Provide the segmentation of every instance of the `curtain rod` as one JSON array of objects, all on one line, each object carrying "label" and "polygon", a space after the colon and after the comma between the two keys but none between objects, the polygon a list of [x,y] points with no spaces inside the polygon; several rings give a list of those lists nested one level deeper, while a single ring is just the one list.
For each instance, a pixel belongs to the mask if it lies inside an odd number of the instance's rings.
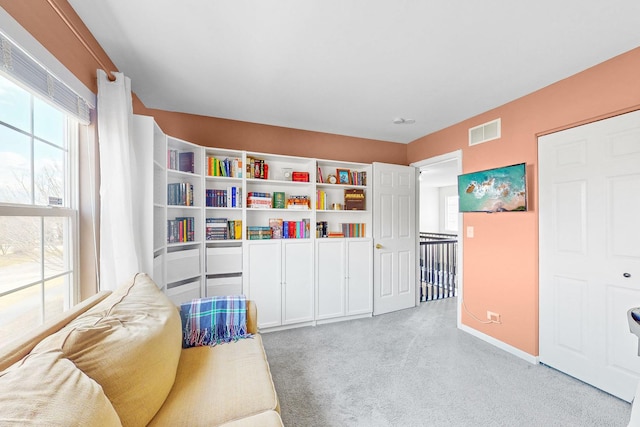
[{"label": "curtain rod", "polygon": [[117,79],[113,75],[104,64],[78,31],[73,24],[55,2],[54,0],[46,0],[49,4],[63,21],[85,48],[93,58],[105,72],[107,76],[110,81],[114,81]]}]

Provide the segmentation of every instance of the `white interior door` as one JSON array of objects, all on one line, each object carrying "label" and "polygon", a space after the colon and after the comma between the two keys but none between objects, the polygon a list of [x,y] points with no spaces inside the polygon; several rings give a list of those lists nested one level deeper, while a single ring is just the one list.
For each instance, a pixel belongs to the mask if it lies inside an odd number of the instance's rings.
[{"label": "white interior door", "polygon": [[385,313],[415,306],[416,285],[415,274],[416,244],[417,240],[415,202],[416,198],[415,167],[378,163],[373,163],[373,181],[374,265],[374,315]]},{"label": "white interior door", "polygon": [[539,138],[539,160],[540,278],[539,289],[540,341],[540,361],[627,401],[632,400],[640,373],[640,358],[637,354],[638,341],[629,331],[626,315],[628,308],[640,306],[640,202],[640,112],[634,112],[549,135]]}]

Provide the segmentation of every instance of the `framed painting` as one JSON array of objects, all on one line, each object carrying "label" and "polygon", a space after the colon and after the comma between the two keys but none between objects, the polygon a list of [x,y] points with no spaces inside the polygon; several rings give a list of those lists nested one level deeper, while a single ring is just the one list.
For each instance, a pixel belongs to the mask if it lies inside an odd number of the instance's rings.
[{"label": "framed painting", "polygon": [[337,169],[338,183],[341,184],[350,184],[350,170],[348,169]]}]

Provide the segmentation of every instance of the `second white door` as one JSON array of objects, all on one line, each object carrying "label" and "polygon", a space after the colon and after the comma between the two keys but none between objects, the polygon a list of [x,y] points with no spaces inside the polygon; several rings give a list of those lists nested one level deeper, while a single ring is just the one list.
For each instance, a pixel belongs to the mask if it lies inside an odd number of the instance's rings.
[{"label": "second white door", "polygon": [[415,306],[416,302],[416,246],[417,242],[415,206],[416,201],[415,168],[406,166],[378,163],[373,163],[374,181],[373,185],[374,261],[374,315],[381,314]]}]

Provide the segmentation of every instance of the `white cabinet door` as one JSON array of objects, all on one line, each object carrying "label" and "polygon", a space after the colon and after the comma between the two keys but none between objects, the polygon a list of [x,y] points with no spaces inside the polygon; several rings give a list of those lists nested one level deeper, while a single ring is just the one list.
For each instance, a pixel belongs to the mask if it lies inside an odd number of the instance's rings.
[{"label": "white cabinet door", "polygon": [[313,321],[314,312],[313,283],[314,272],[313,263],[313,249],[312,242],[307,239],[294,240],[272,240],[246,243],[246,250],[247,254],[245,267],[248,292],[247,297],[256,302],[258,310],[258,327],[267,328],[302,322]]},{"label": "white cabinet door", "polygon": [[312,321],[314,313],[313,306],[313,292],[314,288],[313,283],[314,271],[313,246],[311,241],[307,239],[282,240],[282,274],[283,296],[283,324],[288,324]]},{"label": "white cabinet door", "polygon": [[338,239],[317,239],[316,255],[317,313],[316,319],[319,320],[343,316],[345,312],[345,249],[344,240]]},{"label": "white cabinet door", "polygon": [[346,281],[347,301],[346,314],[351,315],[372,313],[373,284],[372,251],[372,241],[368,239],[366,240],[355,240],[346,242],[347,249],[346,253],[347,269]]},{"label": "white cabinet door", "polygon": [[245,268],[248,292],[247,297],[255,302],[258,310],[258,326],[264,328],[272,327],[281,325],[282,303],[281,269],[282,263],[281,246],[280,241],[275,240],[271,241],[251,242],[246,244],[247,264]]},{"label": "white cabinet door", "polygon": [[316,263],[317,267],[316,277],[317,291],[317,320],[327,319],[351,315],[372,314],[373,286],[373,264],[372,239],[358,240],[337,240],[327,239],[317,241]]}]

